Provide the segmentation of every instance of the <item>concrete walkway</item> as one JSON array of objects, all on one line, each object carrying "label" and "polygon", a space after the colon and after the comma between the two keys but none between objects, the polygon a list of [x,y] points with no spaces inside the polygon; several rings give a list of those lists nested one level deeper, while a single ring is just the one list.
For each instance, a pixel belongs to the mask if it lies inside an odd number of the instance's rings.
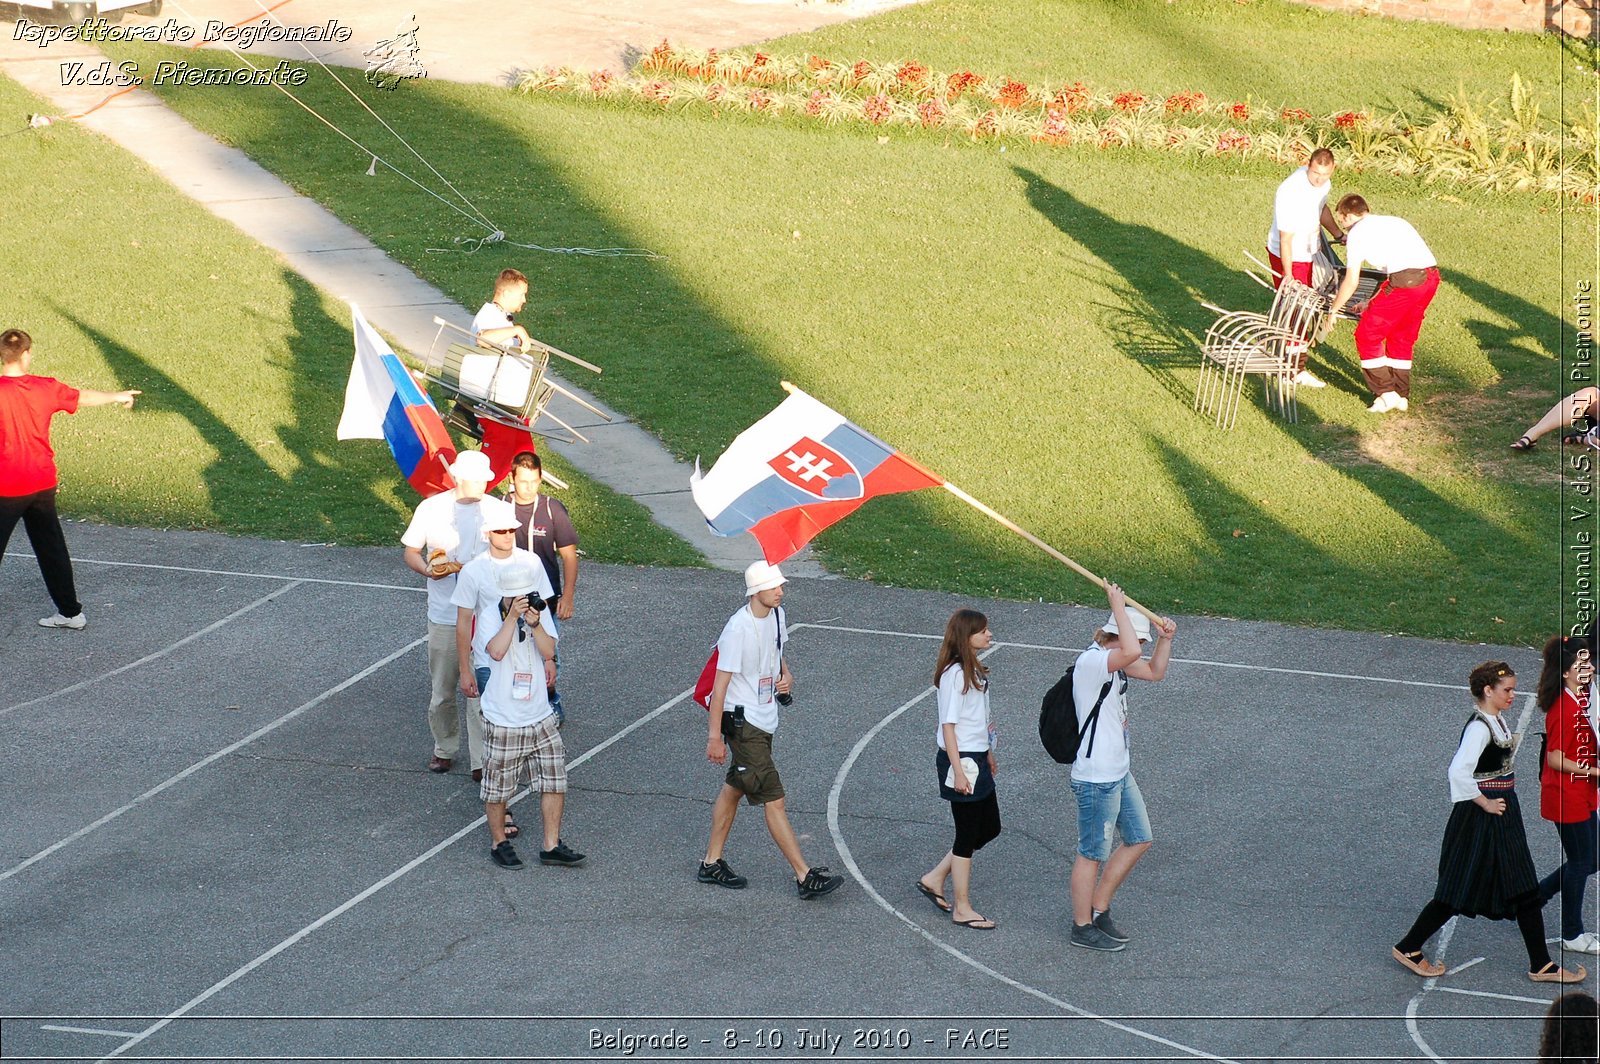
[{"label": "concrete walkway", "polygon": [[[287,266],[330,295],[357,303],[369,321],[415,357],[429,350],[437,330],[434,315],[466,326],[472,313],[388,257],[368,239],[249,159],[193,128],[152,94],[138,90],[121,95],[80,122],[148,163],[176,187],[259,242],[281,253]],[[672,458],[657,438],[567,379],[549,376],[612,416],[609,425],[559,395],[550,411],[591,438],[590,445],[545,444],[589,477],[645,505],[656,522],[689,542],[717,567],[738,570],[760,555],[752,537],[719,538],[711,534],[689,491],[690,466]],[[15,40],[9,24],[0,30],[0,71],[49,101],[61,115],[83,113],[106,97],[106,88],[63,85],[62,63],[101,60],[105,57],[90,46],[56,41],[45,48]],[[719,41],[742,25],[756,33],[796,30],[843,17],[842,8],[826,11],[803,8],[768,9],[720,0],[684,0],[679,24],[714,26]],[[280,13],[291,24],[337,17],[340,21],[392,22],[394,5],[374,0],[335,3],[305,0]],[[196,16],[237,21],[257,5],[228,0],[166,12],[194,24]],[[560,34],[541,43],[545,55],[566,47],[582,57],[593,28],[575,20]],[[416,5],[429,16],[443,38],[449,26],[459,33],[466,24],[459,5],[441,1]],[[826,575],[803,554],[785,565],[797,576]],[[508,18],[527,21],[537,4],[502,5]],[[770,16],[740,24],[726,18],[737,8]],[[473,69],[488,70],[505,57],[495,58],[487,50]],[[635,8],[657,7],[665,18],[667,0],[636,0]],[[514,39],[497,29],[494,39]],[[652,36],[663,26],[650,24]]]}]

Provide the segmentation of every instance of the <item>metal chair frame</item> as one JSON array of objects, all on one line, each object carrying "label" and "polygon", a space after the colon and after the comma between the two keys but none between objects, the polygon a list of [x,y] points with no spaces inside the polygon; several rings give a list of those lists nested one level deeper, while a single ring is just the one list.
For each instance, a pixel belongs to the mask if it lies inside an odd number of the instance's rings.
[{"label": "metal chair frame", "polygon": [[1204,414],[1212,414],[1218,428],[1231,429],[1235,423],[1245,377],[1255,374],[1263,377],[1266,402],[1292,424],[1298,421],[1296,374],[1301,357],[1315,344],[1326,317],[1328,297],[1291,279],[1278,288],[1268,314],[1245,311],[1228,312],[1212,306],[1220,315],[1204,338],[1194,408]]}]

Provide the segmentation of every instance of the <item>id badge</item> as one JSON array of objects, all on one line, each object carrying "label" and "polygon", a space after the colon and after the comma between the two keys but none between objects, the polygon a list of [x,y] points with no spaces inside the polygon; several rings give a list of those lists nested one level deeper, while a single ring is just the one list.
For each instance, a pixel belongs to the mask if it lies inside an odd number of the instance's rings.
[{"label": "id badge", "polygon": [[762,704],[769,704],[773,702],[775,690],[775,677],[769,676],[764,676],[759,679],[758,690],[758,702]]},{"label": "id badge", "polygon": [[534,676],[532,672],[514,672],[511,695],[514,700],[525,701],[532,700]]}]

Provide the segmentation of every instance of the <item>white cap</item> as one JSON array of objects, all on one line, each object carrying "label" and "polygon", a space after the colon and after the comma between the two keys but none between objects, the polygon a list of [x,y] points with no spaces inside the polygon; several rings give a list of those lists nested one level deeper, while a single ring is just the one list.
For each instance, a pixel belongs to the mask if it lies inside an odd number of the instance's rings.
[{"label": "white cap", "polygon": [[751,596],[761,591],[773,589],[787,582],[779,568],[764,561],[757,561],[748,566],[745,572],[746,596]]},{"label": "white cap", "polygon": [[525,564],[518,563],[507,565],[501,568],[499,574],[499,588],[502,596],[514,597],[527,594],[535,590],[538,586],[537,574],[531,566]]},{"label": "white cap", "polygon": [[485,497],[480,504],[481,524],[481,535],[486,541],[491,532],[521,528],[517,517],[515,505],[494,497]]},{"label": "white cap", "polygon": [[468,450],[459,453],[455,460],[449,467],[450,476],[458,482],[465,481],[487,483],[493,479],[493,474],[489,460],[481,451]]},{"label": "white cap", "polygon": [[[1127,610],[1136,636],[1140,641],[1149,641],[1151,637],[1150,622],[1145,615],[1133,609]],[[1114,635],[1119,634],[1119,628],[1116,616],[1112,615],[1102,627],[1103,631]]]}]

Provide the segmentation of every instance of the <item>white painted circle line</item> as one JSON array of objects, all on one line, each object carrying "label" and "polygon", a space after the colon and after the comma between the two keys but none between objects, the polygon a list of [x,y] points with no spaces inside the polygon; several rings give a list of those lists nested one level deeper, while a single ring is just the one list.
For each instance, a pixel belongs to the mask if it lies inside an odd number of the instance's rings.
[{"label": "white painted circle line", "polygon": [[[857,759],[879,733],[910,709],[936,691],[930,686],[885,716],[860,739],[841,765],[828,796],[827,818],[830,833],[845,867],[875,903],[934,946],[985,975],[1057,1008],[1133,1036],[1151,1041],[1200,1059],[1226,1064],[1237,1064],[1227,1058],[1219,1057],[1083,1009],[995,970],[929,932],[889,902],[866,878],[857,864],[840,828],[839,807],[842,788]],[[979,657],[986,658],[1001,647],[996,645]]]}]

